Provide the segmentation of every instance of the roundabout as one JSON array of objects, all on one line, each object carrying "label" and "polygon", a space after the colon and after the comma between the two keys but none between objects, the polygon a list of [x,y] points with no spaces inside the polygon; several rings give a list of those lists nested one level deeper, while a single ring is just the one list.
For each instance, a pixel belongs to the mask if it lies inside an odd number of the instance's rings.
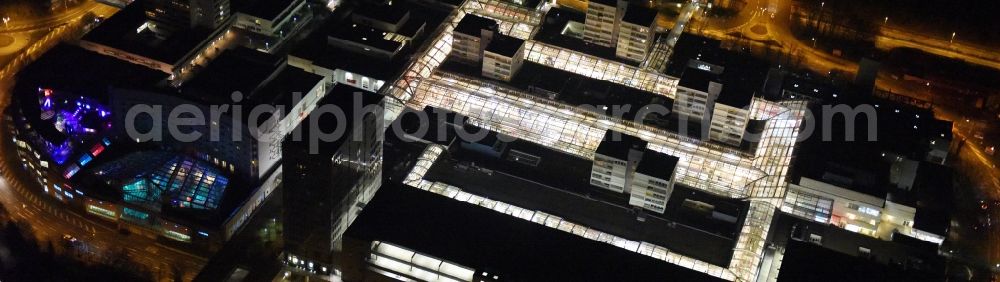
[{"label": "roundabout", "polygon": [[18,52],[25,47],[31,42],[31,36],[32,36],[30,32],[24,32],[26,33],[4,34],[0,34],[0,56],[10,55]]},{"label": "roundabout", "polygon": [[6,47],[14,43],[14,38],[10,36],[6,35],[0,35],[0,48]]},{"label": "roundabout", "polygon": [[759,36],[766,35],[768,31],[767,32],[767,28],[763,25],[758,24],[750,28],[750,31],[754,33],[755,35]]}]

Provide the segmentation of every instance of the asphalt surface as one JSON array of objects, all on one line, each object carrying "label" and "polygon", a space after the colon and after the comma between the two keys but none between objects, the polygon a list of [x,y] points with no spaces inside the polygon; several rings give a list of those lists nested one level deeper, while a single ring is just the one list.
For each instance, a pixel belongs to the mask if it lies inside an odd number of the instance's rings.
[{"label": "asphalt surface", "polygon": [[57,244],[65,233],[78,238],[89,255],[84,258],[95,262],[100,261],[103,256],[122,250],[128,253],[130,259],[144,266],[151,271],[158,281],[173,281],[175,268],[182,272],[183,281],[191,281],[207,260],[202,257],[157,243],[156,240],[138,235],[124,235],[118,232],[113,223],[89,216],[80,215],[68,209],[61,203],[50,197],[41,193],[41,189],[31,181],[26,172],[17,166],[20,162],[11,160],[16,158],[11,151],[12,147],[6,132],[0,132],[0,136],[6,142],[0,142],[0,175],[0,200],[14,219],[27,222],[33,227],[32,232],[39,241],[52,241]]},{"label": "asphalt surface", "polygon": [[[58,242],[65,235],[71,235],[80,240],[79,250],[83,253],[80,259],[97,263],[111,253],[125,251],[130,259],[148,269],[157,281],[172,281],[178,276],[184,281],[191,281],[206,262],[205,258],[158,243],[153,239],[136,235],[123,235],[116,230],[115,224],[73,212],[54,199],[41,193],[40,188],[27,177],[27,173],[17,165],[21,163],[15,159],[7,132],[0,132],[1,140],[0,145],[0,200],[13,219],[28,222],[35,237],[41,241]],[[0,25],[0,34],[47,31],[45,35],[28,44],[0,69],[0,108],[9,104],[9,90],[13,83],[12,75],[64,38],[79,36],[81,21],[88,13],[106,17],[118,12],[116,8],[92,1],[88,1],[53,16],[24,22],[17,19],[10,21],[6,27]]]}]

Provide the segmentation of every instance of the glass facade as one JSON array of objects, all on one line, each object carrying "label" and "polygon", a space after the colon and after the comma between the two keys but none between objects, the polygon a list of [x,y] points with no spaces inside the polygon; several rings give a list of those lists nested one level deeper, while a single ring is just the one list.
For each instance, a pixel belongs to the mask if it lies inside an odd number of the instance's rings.
[{"label": "glass facade", "polygon": [[[529,11],[484,0],[467,1],[434,32],[435,36],[417,54],[400,79],[387,89],[387,95],[398,99],[390,102],[395,108],[387,108],[387,118],[393,118],[401,112],[403,106],[419,109],[429,106],[447,109],[468,116],[470,124],[549,147],[569,154],[592,159],[605,130],[614,130],[639,137],[649,142],[649,149],[680,158],[675,177],[678,183],[725,197],[751,199],[750,211],[738,238],[733,259],[728,267],[717,266],[677,255],[661,248],[651,247],[643,248],[645,243],[632,242],[558,220],[541,219],[538,223],[599,241],[603,241],[729,280],[754,280],[762,258],[765,238],[776,207],[781,207],[787,188],[786,177],[797,137],[802,124],[806,101],[776,102],[755,98],[750,107],[749,119],[766,121],[766,127],[754,152],[743,152],[732,147],[714,144],[644,125],[577,110],[569,106],[538,98],[520,91],[456,74],[438,72],[437,68],[451,50],[452,30],[466,13],[474,13],[497,20],[501,25],[501,32],[525,40],[525,60],[596,79],[608,81],[657,94],[672,99],[676,99],[678,79],[662,74],[658,69],[666,65],[645,63],[643,69],[530,40],[534,19]],[[441,152],[431,146],[405,181],[408,185],[441,194],[454,199],[496,208],[496,202],[463,192],[456,187],[425,181],[422,176]],[[654,45],[650,57],[655,60],[669,56],[669,40],[660,39]],[[521,217],[522,209],[504,204],[504,212]],[[537,216],[541,212],[527,211]]]},{"label": "glass facade", "polygon": [[171,207],[203,210],[212,210],[217,209],[227,186],[229,181],[220,170],[208,163],[186,156],[178,156],[161,152],[141,152],[131,154],[113,162],[97,168],[99,175],[111,180],[130,179],[120,186],[125,202],[143,206],[153,210],[161,210],[160,204],[165,196],[168,200]]},{"label": "glass facade", "polygon": [[385,242],[377,241],[373,241],[371,247],[368,262],[379,269],[408,277],[412,277],[424,281],[438,281],[445,282],[474,281],[475,271],[470,268],[436,258]]},{"label": "glass facade", "polygon": [[643,255],[731,281],[737,280],[735,274],[724,267],[712,264],[673,252],[661,246],[646,242],[630,240],[577,223],[565,220],[558,216],[528,209],[465,192],[461,188],[438,182],[432,182],[422,178],[445,149],[439,145],[430,145],[418,158],[416,165],[406,178],[404,184],[453,199],[475,205],[551,228],[559,230],[592,240],[605,243]]},{"label": "glass facade", "polygon": [[680,80],[660,73],[593,56],[535,41],[525,41],[525,58],[529,61],[585,76],[596,79],[609,81],[664,96],[674,99],[677,85]]},{"label": "glass facade", "polygon": [[833,200],[797,190],[789,190],[783,202],[781,211],[823,223],[829,223],[832,213]]},{"label": "glass facade", "polygon": [[541,21],[542,16],[540,12],[518,5],[506,1],[490,0],[476,0],[469,1],[463,6],[463,10],[467,13],[473,13],[480,16],[496,20],[499,25],[499,31],[503,34],[525,40],[529,39],[532,35]]},{"label": "glass facade", "polygon": [[746,187],[752,182],[766,176],[762,171],[752,166],[747,154],[733,148],[704,142],[650,126],[619,119],[614,119],[567,105],[540,98],[519,90],[456,74],[436,71],[431,77],[419,83],[415,97],[407,106],[418,109],[428,106],[450,110],[469,117],[470,124],[543,145],[567,153],[593,160],[596,149],[607,130],[614,130],[638,137],[649,142],[649,149],[681,158],[676,176],[679,183],[710,192],[721,196],[737,198],[747,196]]}]

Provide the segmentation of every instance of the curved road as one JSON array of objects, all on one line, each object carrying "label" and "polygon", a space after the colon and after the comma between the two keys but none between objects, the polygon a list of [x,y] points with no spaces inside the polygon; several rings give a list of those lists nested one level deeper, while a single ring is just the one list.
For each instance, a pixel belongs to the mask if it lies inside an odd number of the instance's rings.
[{"label": "curved road", "polygon": [[[95,1],[86,1],[67,10],[65,10],[58,14],[43,18],[33,19],[26,21],[23,19],[13,18],[5,25],[0,25],[0,33],[14,33],[19,32],[39,30],[52,27],[75,19],[82,16],[87,13],[106,5],[98,3]],[[102,14],[95,13],[97,16]]]},{"label": "curved road", "polygon": [[[175,269],[180,271],[182,281],[191,281],[206,262],[205,258],[159,244],[154,240],[136,235],[125,236],[118,233],[113,224],[98,222],[69,210],[62,204],[40,192],[34,183],[26,184],[18,180],[25,179],[26,172],[15,166],[20,163],[12,153],[6,130],[0,130],[0,142],[0,201],[14,218],[30,223],[34,235],[42,241],[59,241],[65,233],[76,237],[82,241],[82,259],[95,262],[101,261],[107,254],[124,250],[132,260],[144,266],[151,271],[158,281],[173,281]],[[49,30],[46,35],[31,42],[12,59],[0,69],[0,108],[10,103],[8,90],[13,83],[12,75],[64,38],[78,36],[84,15],[91,13],[95,15],[111,15],[117,12],[116,8],[91,1],[88,1],[55,16],[16,26],[12,20],[9,30],[0,25],[0,34],[19,33]]]}]

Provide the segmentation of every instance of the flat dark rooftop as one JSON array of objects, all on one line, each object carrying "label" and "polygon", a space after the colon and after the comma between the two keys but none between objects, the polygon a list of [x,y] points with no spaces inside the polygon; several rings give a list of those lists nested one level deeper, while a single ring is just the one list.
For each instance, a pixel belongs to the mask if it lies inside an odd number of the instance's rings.
[{"label": "flat dark rooftop", "polygon": [[630,5],[627,9],[623,17],[622,21],[642,26],[649,27],[654,23],[657,13],[656,11],[648,8],[636,5]]},{"label": "flat dark rooftop", "polygon": [[233,1],[239,4],[236,8],[236,11],[242,13],[263,19],[274,20],[284,11],[294,4],[302,0],[245,0],[243,1]]},{"label": "flat dark rooftop", "polygon": [[469,35],[476,36],[480,36],[481,30],[496,30],[498,26],[497,22],[495,20],[486,18],[473,14],[466,14],[459,22],[455,27],[454,31]]},{"label": "flat dark rooftop", "polygon": [[548,13],[546,13],[537,33],[533,39],[540,42],[574,51],[603,59],[620,63],[632,66],[638,66],[640,63],[617,57],[614,47],[607,47],[590,43],[585,41],[581,38],[577,38],[561,34],[563,30],[570,21],[575,21],[581,23],[585,22],[585,16],[582,12],[560,7],[551,7]]},{"label": "flat dark rooftop", "polygon": [[[710,82],[719,82],[719,76],[707,71],[691,68],[684,71],[679,80],[678,85],[683,87],[708,93]],[[726,88],[724,84],[722,88]]]},{"label": "flat dark rooftop", "polygon": [[490,41],[485,50],[494,53],[509,57],[513,57],[517,52],[524,45],[524,41],[520,39],[513,37],[497,33],[498,34],[494,34],[493,39]]},{"label": "flat dark rooftop", "polygon": [[103,22],[96,28],[85,35],[82,40],[107,46],[134,54],[170,64],[177,65],[186,55],[190,53],[213,34],[213,30],[202,28],[196,28],[174,31],[169,31],[163,34],[156,34],[148,29],[140,33],[136,32],[147,20],[141,5],[129,5]]},{"label": "flat dark rooftop", "polygon": [[[892,152],[914,160],[923,160],[930,147],[931,141],[938,139],[949,140],[953,137],[950,132],[951,122],[935,120],[931,111],[906,106],[889,101],[870,98],[862,98],[844,99],[833,104],[819,103],[811,107],[816,119],[826,116],[832,116],[828,138],[824,139],[824,134],[814,134],[801,144],[799,158],[795,165],[795,173],[807,174],[824,166],[831,161],[841,162],[870,171],[879,170],[884,168],[872,167],[872,164],[884,163],[881,153]],[[859,105],[869,105],[875,107],[876,127],[871,129],[867,115],[861,114],[849,120],[826,105],[842,104],[853,108]],[[847,129],[847,123],[853,127],[853,131]],[[869,137],[869,131],[875,134]],[[870,137],[876,140],[869,141]],[[850,138],[855,141],[846,141]]]},{"label": "flat dark rooftop", "polygon": [[[830,267],[834,265],[841,266],[852,266],[859,262],[866,262],[872,270],[892,268],[888,265],[911,261],[910,267],[923,270],[918,272],[929,277],[938,277],[943,274],[945,259],[937,254],[937,248],[929,248],[925,245],[902,244],[898,242],[888,241],[849,231],[836,226],[817,222],[778,211],[772,223],[769,241],[779,246],[788,245],[779,277],[779,281],[817,281],[810,279],[801,279],[781,280],[782,275],[787,275],[786,279],[797,277],[809,277],[810,273],[820,271],[821,276],[840,277],[828,272],[844,272],[848,278],[865,273],[850,271],[852,267]],[[808,252],[789,255],[787,251],[801,244],[816,246]],[[801,242],[793,237],[809,240],[811,233],[822,237],[821,246],[806,242]],[[871,250],[870,259],[858,258],[859,246]],[[894,279],[882,280],[868,280],[837,279],[833,281],[911,281]],[[786,270],[786,264],[794,260],[795,264]],[[931,281],[943,281],[940,277]]]},{"label": "flat dark rooftop", "polygon": [[[519,5],[526,8],[533,9],[539,6],[542,2],[542,0],[520,0],[516,1],[512,0],[508,0],[506,1],[511,2]],[[522,2],[520,4],[516,3],[518,2]]]},{"label": "flat dark rooftop", "polygon": [[361,16],[393,24],[399,23],[410,13],[407,9],[398,5],[386,5],[366,4],[362,4],[360,8],[354,10],[354,14]]},{"label": "flat dark rooftop", "polygon": [[342,25],[332,30],[328,35],[331,37],[352,42],[358,44],[392,52],[394,52],[402,47],[402,43],[395,41],[384,39],[383,31],[371,27],[360,25]]},{"label": "flat dark rooftop", "polygon": [[530,93],[542,96],[548,92],[557,93],[555,100],[574,106],[588,105],[599,106],[609,106],[609,114],[612,106],[617,105],[621,106],[630,105],[630,109],[624,113],[623,118],[631,119],[640,106],[656,102],[669,108],[673,101],[668,98],[649,92],[602,80],[595,79],[532,62],[524,61],[521,69],[514,77],[510,83],[518,88],[525,89]]},{"label": "flat dark rooftop", "polygon": [[655,151],[646,149],[640,161],[637,166],[637,172],[650,176],[658,177],[664,179],[670,179],[674,172],[676,166],[680,158]]},{"label": "flat dark rooftop", "polygon": [[616,6],[618,1],[616,0],[592,0],[594,1],[589,1],[592,2],[598,3],[614,7]]},{"label": "flat dark rooftop", "polygon": [[[637,221],[633,210],[628,204],[628,195],[608,191],[589,184],[591,161],[555,151],[540,145],[521,140],[516,140],[508,144],[499,159],[474,151],[455,146],[432,166],[424,179],[438,181],[459,187],[467,192],[526,208],[559,216],[569,221],[629,239],[653,243],[685,255],[717,265],[728,265],[741,222],[723,222],[684,207],[683,202],[689,199],[708,203],[715,206],[717,211],[742,219],[747,207],[745,202],[731,199],[724,199],[678,185],[668,202],[666,213],[648,213],[644,222]],[[541,158],[537,166],[526,165],[513,158],[511,154],[514,150]],[[455,165],[461,163],[474,163],[479,167],[489,169],[492,173],[485,173],[474,168],[465,169]]]},{"label": "flat dark rooftop", "polygon": [[879,160],[872,162],[864,161],[860,159],[840,162],[832,161],[826,162],[826,166],[817,180],[819,180],[829,183],[854,191],[884,199],[887,195],[891,184],[889,183],[888,176],[890,165]]},{"label": "flat dark rooftop", "polygon": [[50,89],[60,94],[88,97],[108,106],[109,98],[109,87],[123,87],[145,89],[153,88],[158,83],[165,80],[167,74],[138,65],[133,64],[86,50],[74,45],[58,44],[33,62],[17,73],[17,81],[12,91],[12,105],[21,111],[29,124],[48,141],[57,144],[64,142],[69,136],[56,129],[52,121],[41,119],[42,112],[38,102],[40,88]]},{"label": "flat dark rooftop", "polygon": [[[845,93],[833,85],[807,78],[790,75],[786,75],[783,80],[782,91],[786,91],[791,92],[787,95],[802,95],[830,103],[837,103],[842,101]],[[804,97],[795,97],[798,99],[802,99]]]},{"label": "flat dark rooftop", "polygon": [[181,91],[192,99],[209,103],[223,103],[232,102],[231,95],[234,91],[240,91],[245,97],[252,95],[259,87],[268,82],[270,77],[283,65],[283,60],[275,56],[242,47],[224,51],[220,56],[213,60],[191,80],[184,84]]},{"label": "flat dark rooftop", "polygon": [[631,252],[611,245],[590,240],[466,203],[456,201],[432,193],[390,182],[385,183],[348,231],[346,236],[366,240],[378,240],[404,246],[413,250],[479,270],[488,269],[507,280],[516,281],[538,280],[543,281],[650,281],[668,279],[680,281],[723,281],[702,273]]},{"label": "flat dark rooftop", "polygon": [[[405,48],[396,56],[388,60],[339,48],[329,44],[328,37],[334,29],[351,26],[349,15],[351,9],[344,8],[335,10],[322,26],[312,31],[297,47],[292,49],[289,55],[311,61],[316,65],[332,70],[341,69],[378,79],[388,81],[400,73],[409,60],[409,53],[416,48]],[[412,21],[417,18],[427,21],[426,30],[433,31],[438,27],[446,16],[445,12],[432,10],[413,5],[406,2],[398,2],[393,5],[400,5],[410,7]],[[411,42],[411,47],[415,47],[426,42],[427,37],[421,37]]]},{"label": "flat dark rooftop", "polygon": [[[354,120],[361,114],[355,111],[363,109],[353,106],[357,103],[363,107],[379,103],[385,97],[345,84],[336,84],[316,104],[317,108],[327,105],[333,105],[343,110],[345,120],[327,112],[321,111],[312,111],[294,130],[301,132],[300,138],[295,138],[294,134],[287,135],[283,142],[283,149],[292,149],[304,152],[317,140],[309,138],[312,131],[326,133],[334,132],[340,127],[349,133],[355,127],[360,125],[360,121]],[[317,158],[322,158],[332,155],[348,138],[337,138],[333,141],[323,142],[316,152]],[[314,153],[313,149],[309,151],[310,155]],[[314,124],[318,126],[310,126]]]},{"label": "flat dark rooftop", "polygon": [[31,108],[37,108],[37,88],[52,88],[58,91],[71,91],[81,95],[104,101],[108,99],[107,91],[109,86],[139,88],[150,88],[168,77],[165,73],[110,57],[95,53],[74,45],[64,44],[58,44],[18,73],[17,89],[22,89],[27,91],[14,90],[18,93],[29,93],[35,105]]},{"label": "flat dark rooftop", "polygon": [[676,77],[680,76],[688,66],[690,59],[696,59],[717,65],[720,49],[721,41],[689,33],[682,33],[675,44],[666,69],[666,74]]},{"label": "flat dark rooftop", "polygon": [[754,96],[761,94],[765,83],[770,65],[767,62],[750,57],[744,54],[739,54],[731,52],[725,52],[728,58],[723,72],[720,78],[723,88],[716,102],[737,108],[749,107]]},{"label": "flat dark rooftop", "polygon": [[285,67],[278,73],[276,77],[257,91],[254,95],[249,97],[254,103],[273,105],[277,107],[285,107],[286,111],[289,111],[295,106],[293,97],[295,93],[299,93],[303,96],[324,79],[323,77],[294,67]]},{"label": "flat dark rooftop", "polygon": [[[391,127],[386,133],[387,137],[392,134],[401,139],[404,134],[411,138],[415,138],[419,140],[412,140],[408,139],[399,141],[411,142],[420,140],[446,146],[450,146],[454,140],[458,139],[458,134],[455,126],[459,124],[465,124],[465,118],[456,115],[452,112],[435,108],[431,106],[427,106],[421,111],[415,111],[407,106],[394,123],[395,128],[402,128],[402,134],[397,134]],[[419,115],[424,115],[427,119],[423,121]]]},{"label": "flat dark rooftop", "polygon": [[810,243],[798,241],[792,241],[786,246],[780,272],[777,281],[783,282],[800,281],[929,281],[943,281],[943,277],[939,275],[930,275],[926,273],[914,270],[907,270],[900,266],[883,265],[860,258],[851,256],[826,249],[821,246]]},{"label": "flat dark rooftop", "polygon": [[608,130],[602,140],[602,141],[596,150],[596,153],[607,156],[615,157],[623,160],[627,160],[630,150],[634,149],[635,150],[642,151],[647,147],[648,142],[634,136],[623,133]]},{"label": "flat dark rooftop", "polygon": [[421,18],[414,18],[406,21],[395,33],[411,38],[415,38],[420,36],[424,32],[422,29],[426,27],[426,21]]},{"label": "flat dark rooftop", "polygon": [[445,4],[446,4],[452,7],[456,7],[460,5],[465,1],[462,0],[441,0],[440,3]]},{"label": "flat dark rooftop", "polygon": [[914,184],[914,191],[916,195],[916,207],[917,211],[914,220],[913,228],[941,235],[947,236],[951,223],[951,219],[953,207],[952,201],[948,200],[954,198],[953,187],[954,174],[951,168],[943,165],[926,162],[922,162],[917,169],[917,178]]}]

